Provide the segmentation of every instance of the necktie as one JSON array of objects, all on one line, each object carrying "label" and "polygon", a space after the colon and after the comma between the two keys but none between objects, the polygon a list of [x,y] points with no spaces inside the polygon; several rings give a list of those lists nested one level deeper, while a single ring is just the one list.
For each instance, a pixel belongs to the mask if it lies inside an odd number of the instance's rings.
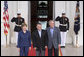
[{"label": "necktie", "polygon": [[51,31],[51,36],[53,39],[53,29],[49,30]]}]

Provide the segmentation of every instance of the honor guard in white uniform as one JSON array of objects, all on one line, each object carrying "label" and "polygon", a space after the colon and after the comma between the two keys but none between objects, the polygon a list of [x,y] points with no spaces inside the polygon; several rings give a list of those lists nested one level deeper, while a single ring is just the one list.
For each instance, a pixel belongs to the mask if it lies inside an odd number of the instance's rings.
[{"label": "honor guard in white uniform", "polygon": [[60,24],[59,27],[61,35],[61,48],[65,48],[66,36],[67,32],[69,29],[69,19],[67,18],[65,13],[62,13],[62,17],[59,17],[59,15],[56,19],[57,22],[58,20]]},{"label": "honor guard in white uniform", "polygon": [[18,31],[19,33],[22,29],[21,28],[22,23],[26,23],[24,22],[24,18],[21,17],[21,14],[18,10],[17,15],[17,17],[13,17],[11,20],[11,22],[15,22],[16,25],[15,26],[14,30],[16,37],[15,42],[16,40],[16,44],[17,46],[18,35]]}]

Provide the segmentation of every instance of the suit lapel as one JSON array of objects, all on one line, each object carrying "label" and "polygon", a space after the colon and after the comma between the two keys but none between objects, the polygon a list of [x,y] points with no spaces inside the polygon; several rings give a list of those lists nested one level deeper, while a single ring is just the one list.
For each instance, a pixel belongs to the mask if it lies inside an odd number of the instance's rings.
[{"label": "suit lapel", "polygon": [[41,32],[41,39],[43,35],[43,29]]},{"label": "suit lapel", "polygon": [[56,34],[56,27],[54,27],[53,38]]},{"label": "suit lapel", "polygon": [[55,26],[53,32],[53,38],[55,34]]},{"label": "suit lapel", "polygon": [[[53,37],[54,37],[56,29],[55,26],[53,32]],[[49,28],[49,35],[51,38],[50,26]]]},{"label": "suit lapel", "polygon": [[38,38],[40,38],[41,40],[43,33],[42,35],[42,30],[41,33],[41,38],[37,29],[37,34]]},{"label": "suit lapel", "polygon": [[39,30],[36,31],[37,33],[38,38],[40,38],[38,31]]},{"label": "suit lapel", "polygon": [[49,32],[49,36],[51,37],[50,26],[48,30]]}]

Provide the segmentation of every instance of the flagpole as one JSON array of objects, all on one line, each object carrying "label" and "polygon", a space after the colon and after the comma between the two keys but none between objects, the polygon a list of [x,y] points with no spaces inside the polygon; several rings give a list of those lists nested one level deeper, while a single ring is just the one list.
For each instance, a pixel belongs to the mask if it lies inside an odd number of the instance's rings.
[{"label": "flagpole", "polygon": [[7,42],[7,34],[6,37],[6,49],[8,47]]},{"label": "flagpole", "polygon": [[9,42],[10,48],[11,46],[11,37],[8,39],[10,39]]},{"label": "flagpole", "polygon": [[80,47],[79,46],[78,41],[78,32],[80,29],[80,14],[79,5],[79,1],[77,1],[76,8],[76,12],[74,25],[74,31],[76,35],[76,40],[75,38],[76,42],[76,48]]},{"label": "flagpole", "polygon": [[76,35],[76,48],[80,47],[78,45],[78,35]]},{"label": "flagpole", "polygon": [[[9,39],[9,44],[11,48],[11,28],[9,31],[9,36],[10,34]],[[10,23],[9,22],[9,24],[10,24]]]}]

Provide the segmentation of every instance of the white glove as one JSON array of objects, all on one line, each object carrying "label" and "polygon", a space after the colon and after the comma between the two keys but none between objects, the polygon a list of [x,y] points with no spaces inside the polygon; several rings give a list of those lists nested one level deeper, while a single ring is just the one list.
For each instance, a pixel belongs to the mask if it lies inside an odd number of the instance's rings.
[{"label": "white glove", "polygon": [[68,30],[67,31],[68,33]]},{"label": "white glove", "polygon": [[18,15],[14,15],[15,19],[17,16]]}]

